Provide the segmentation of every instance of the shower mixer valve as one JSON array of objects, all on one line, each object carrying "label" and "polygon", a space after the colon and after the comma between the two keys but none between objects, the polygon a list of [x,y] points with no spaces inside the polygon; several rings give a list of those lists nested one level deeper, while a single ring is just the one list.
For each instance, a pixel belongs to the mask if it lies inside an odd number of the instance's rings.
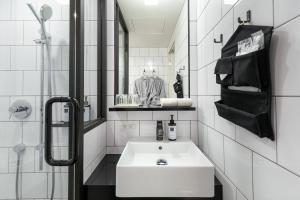
[{"label": "shower mixer valve", "polygon": [[30,103],[25,100],[17,100],[9,107],[8,112],[9,110],[10,114],[9,120],[13,116],[18,119],[22,120],[28,118],[30,115],[32,111],[32,107],[31,107]]}]

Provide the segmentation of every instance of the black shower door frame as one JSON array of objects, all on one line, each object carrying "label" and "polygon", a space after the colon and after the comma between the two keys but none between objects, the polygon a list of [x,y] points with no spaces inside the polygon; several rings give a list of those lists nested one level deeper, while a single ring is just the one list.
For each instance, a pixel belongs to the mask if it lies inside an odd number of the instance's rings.
[{"label": "black shower door frame", "polygon": [[[83,174],[84,174],[83,164],[84,142],[84,135],[86,131],[97,127],[101,122],[101,118],[99,123],[97,123],[89,127],[85,127],[83,118],[84,114],[84,44],[84,11],[85,2],[90,0],[70,0],[70,30],[69,35],[70,40],[69,69],[69,96],[73,98],[77,99],[80,107],[76,113],[77,122],[76,122],[77,154],[77,160],[75,164],[69,167],[68,194],[68,200],[84,200]],[[105,0],[98,0],[98,34],[100,33],[101,37],[98,35],[98,49],[101,54],[97,56],[101,58],[101,70],[97,73],[106,73],[106,23],[106,5]],[[104,94],[101,90],[106,90],[106,86],[102,82],[106,80],[106,76],[101,76],[102,80],[101,85],[98,79],[98,84],[102,86],[98,87],[98,93],[100,92]],[[98,101],[106,101],[106,95],[98,97]],[[101,103],[101,105],[106,105],[105,103]],[[101,107],[102,110],[107,109]]]},{"label": "black shower door frame", "polygon": [[84,22],[83,24],[84,16],[84,11],[83,0],[70,0],[70,26],[69,37],[70,41],[69,54],[69,96],[77,100],[80,107],[75,114],[77,119],[75,127],[76,141],[77,160],[74,165],[69,166],[68,185],[68,200],[82,200],[83,198],[83,137],[83,109],[81,109],[83,106],[83,101],[81,97],[83,92],[81,89],[83,84],[84,57],[80,55],[84,54]]}]

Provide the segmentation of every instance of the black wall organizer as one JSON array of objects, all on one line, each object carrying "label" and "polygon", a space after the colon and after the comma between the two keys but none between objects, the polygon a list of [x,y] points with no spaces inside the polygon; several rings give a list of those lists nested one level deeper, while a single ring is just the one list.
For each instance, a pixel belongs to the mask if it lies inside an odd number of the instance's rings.
[{"label": "black wall organizer", "polygon": [[[252,132],[261,138],[266,137],[274,141],[274,134],[272,129],[271,120],[272,95],[271,78],[270,72],[269,53],[270,44],[273,31],[273,27],[266,26],[240,25],[227,43],[222,49],[222,56],[218,61],[215,68],[216,82],[221,85],[221,99],[222,100],[215,102],[219,116],[220,116]],[[264,34],[264,49],[241,56],[236,56],[236,52],[238,51],[238,42],[252,36],[250,35],[259,31],[262,30]],[[228,86],[252,86],[260,89],[260,92],[245,91],[228,89]],[[220,78],[220,74],[228,74],[224,79]]]}]

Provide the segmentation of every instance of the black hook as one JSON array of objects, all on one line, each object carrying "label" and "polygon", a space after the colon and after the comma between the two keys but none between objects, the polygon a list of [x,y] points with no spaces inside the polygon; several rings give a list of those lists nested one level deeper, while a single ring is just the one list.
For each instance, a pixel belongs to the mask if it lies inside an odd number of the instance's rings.
[{"label": "black hook", "polygon": [[177,74],[181,74],[179,73],[183,70],[185,70],[185,66],[181,67],[177,72]]},{"label": "black hook", "polygon": [[218,42],[214,37],[214,43],[223,43],[223,34],[220,34],[220,38]]},{"label": "black hook", "polygon": [[251,10],[248,10],[246,14],[247,18],[245,21],[241,20],[240,16],[239,18],[238,16],[238,23],[241,24],[250,23],[251,21]]}]

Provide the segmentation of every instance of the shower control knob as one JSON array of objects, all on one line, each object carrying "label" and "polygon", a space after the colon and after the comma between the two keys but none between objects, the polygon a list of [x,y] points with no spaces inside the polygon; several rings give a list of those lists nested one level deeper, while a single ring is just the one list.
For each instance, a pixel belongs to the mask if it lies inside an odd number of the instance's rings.
[{"label": "shower control knob", "polygon": [[24,100],[17,100],[9,107],[8,111],[10,112],[10,119],[13,116],[18,119],[21,120],[25,119],[29,117],[32,111],[32,109],[31,105],[28,101]]}]

